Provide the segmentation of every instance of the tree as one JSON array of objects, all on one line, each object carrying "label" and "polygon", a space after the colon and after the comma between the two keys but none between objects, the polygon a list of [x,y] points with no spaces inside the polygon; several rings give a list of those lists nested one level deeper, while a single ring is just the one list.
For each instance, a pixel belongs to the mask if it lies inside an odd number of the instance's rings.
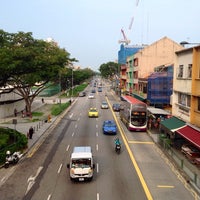
[{"label": "tree", "polygon": [[101,76],[107,78],[112,78],[113,76],[114,75],[119,74],[119,69],[120,65],[118,63],[112,62],[107,62],[109,63],[105,63],[100,66],[99,71],[101,72]]},{"label": "tree", "polygon": [[[66,69],[62,70],[61,77],[61,88],[62,90],[66,90],[66,89],[71,87],[73,85],[77,85],[81,84],[84,81],[88,79],[94,75],[94,73],[91,69],[87,68],[83,69],[78,69],[74,70],[73,68],[64,68]],[[72,83],[72,69],[73,71],[73,84]]]},{"label": "tree", "polygon": [[[74,61],[76,59],[70,59],[70,54],[64,49],[59,48],[55,43],[47,42],[43,40],[38,40],[33,38],[31,33],[17,32],[19,33],[7,33],[0,29],[0,86],[9,88],[6,92],[13,92],[21,96],[25,101],[26,107],[28,112],[31,113],[31,106],[34,98],[43,90],[50,85],[46,83],[52,83],[58,82],[59,78],[60,70],[64,68],[67,64]],[[3,89],[2,92],[5,92]]]}]

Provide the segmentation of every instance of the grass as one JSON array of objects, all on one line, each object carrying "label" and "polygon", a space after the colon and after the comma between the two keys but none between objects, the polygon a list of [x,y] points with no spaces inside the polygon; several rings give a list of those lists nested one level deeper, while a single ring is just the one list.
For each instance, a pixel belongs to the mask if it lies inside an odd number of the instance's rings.
[{"label": "grass", "polygon": [[60,104],[56,104],[52,105],[51,112],[52,115],[56,116],[62,113],[63,111],[64,110],[70,106],[70,103],[68,102],[63,104],[62,103]]},{"label": "grass", "polygon": [[44,115],[44,113],[42,112],[32,112],[32,116],[35,117],[40,117]]}]

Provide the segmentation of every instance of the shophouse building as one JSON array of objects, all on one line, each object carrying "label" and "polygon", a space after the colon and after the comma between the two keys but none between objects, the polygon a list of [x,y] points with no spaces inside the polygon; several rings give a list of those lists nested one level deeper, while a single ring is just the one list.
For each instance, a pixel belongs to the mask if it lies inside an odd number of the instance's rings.
[{"label": "shophouse building", "polygon": [[185,121],[190,123],[195,126],[200,127],[200,46],[196,46],[194,47],[193,47],[178,51],[175,54],[174,74],[173,81],[173,87],[172,112],[173,115],[178,117]]},{"label": "shophouse building", "polygon": [[121,44],[120,46],[120,50],[118,52],[118,62],[120,65],[120,79],[119,81],[120,93],[122,93],[126,92],[126,85],[127,73],[126,75],[127,68],[126,64],[127,60],[127,57],[133,55],[140,50],[144,48],[144,46],[134,45],[127,45]]},{"label": "shophouse building", "polygon": [[140,99],[147,99],[147,85],[148,77],[154,72],[158,69],[162,70],[163,69],[167,67],[165,66],[172,66],[174,62],[175,54],[175,52],[184,48],[183,46],[166,37],[163,37],[163,38],[144,48],[140,50],[133,55],[129,56],[126,63],[127,79],[125,86],[126,87],[126,91],[130,93],[134,96]]},{"label": "shophouse building", "polygon": [[151,106],[163,108],[169,108],[171,104],[171,97],[173,90],[173,65],[164,67],[160,67],[159,71],[154,72],[148,76],[147,83],[147,100]]}]

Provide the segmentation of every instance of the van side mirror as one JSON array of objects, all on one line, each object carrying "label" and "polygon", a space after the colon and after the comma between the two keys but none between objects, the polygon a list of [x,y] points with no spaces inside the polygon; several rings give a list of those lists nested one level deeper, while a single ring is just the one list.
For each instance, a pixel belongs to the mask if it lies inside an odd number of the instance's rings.
[{"label": "van side mirror", "polygon": [[95,169],[95,164],[93,164],[93,169]]}]

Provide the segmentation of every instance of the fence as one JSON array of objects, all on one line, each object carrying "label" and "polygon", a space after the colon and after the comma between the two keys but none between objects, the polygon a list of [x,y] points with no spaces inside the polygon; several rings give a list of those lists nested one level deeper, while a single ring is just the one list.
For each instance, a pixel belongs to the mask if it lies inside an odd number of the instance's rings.
[{"label": "fence", "polygon": [[159,137],[158,142],[162,149],[169,158],[173,160],[173,161],[180,170],[180,172],[183,172],[182,175],[185,179],[187,183],[190,183],[200,194],[200,171],[197,166],[189,162],[187,158],[179,152],[181,151],[179,150],[177,150],[172,147],[167,139],[160,134],[159,133]]}]

